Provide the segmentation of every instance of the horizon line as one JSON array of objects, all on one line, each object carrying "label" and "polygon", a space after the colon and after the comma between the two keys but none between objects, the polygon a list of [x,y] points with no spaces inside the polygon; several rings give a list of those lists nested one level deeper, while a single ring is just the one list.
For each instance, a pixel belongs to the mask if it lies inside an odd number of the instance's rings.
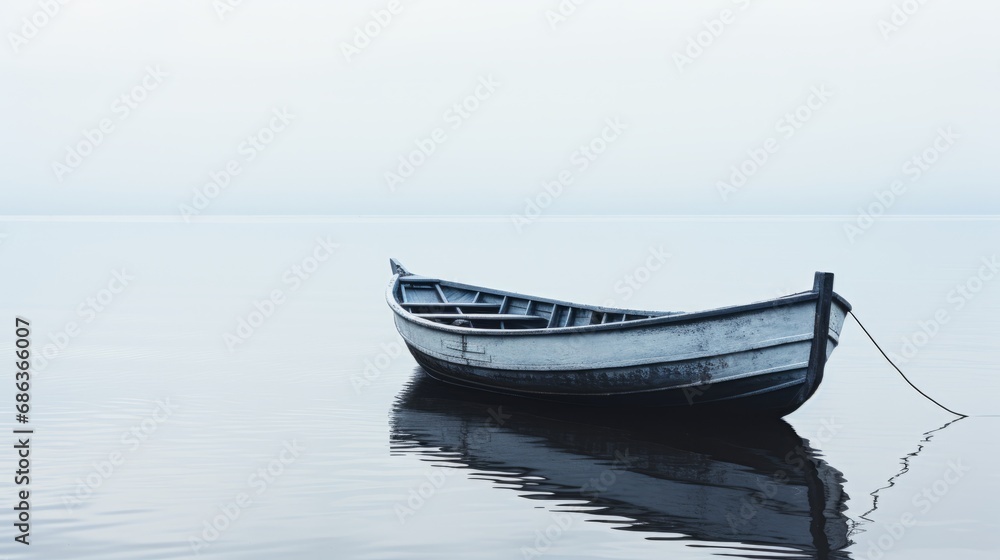
[{"label": "horizon line", "polygon": [[[514,217],[533,223],[614,222],[682,222],[686,221],[751,222],[834,221],[854,222],[859,218],[859,214],[608,214],[564,214],[542,215],[532,218],[495,214],[444,214],[438,215],[416,214],[295,214],[280,215],[258,214],[233,214],[184,217],[179,215],[147,214],[25,214],[21,215],[0,215],[0,222],[49,222],[186,223],[405,223],[455,223],[478,222],[491,223],[514,222]],[[1000,214],[885,214],[871,218],[876,221],[1000,221]]]}]

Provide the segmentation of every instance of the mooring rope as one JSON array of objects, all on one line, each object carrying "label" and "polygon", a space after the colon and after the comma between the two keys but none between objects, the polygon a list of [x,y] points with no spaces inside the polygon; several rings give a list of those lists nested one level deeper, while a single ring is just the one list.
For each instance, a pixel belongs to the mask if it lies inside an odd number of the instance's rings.
[{"label": "mooring rope", "polygon": [[925,393],[910,381],[900,369],[890,358],[856,316],[853,311],[849,311],[850,314],[879,351],[888,362],[912,388],[918,392],[918,393],[944,410],[959,417],[964,418],[969,416],[958,412],[957,412],[943,405]]}]

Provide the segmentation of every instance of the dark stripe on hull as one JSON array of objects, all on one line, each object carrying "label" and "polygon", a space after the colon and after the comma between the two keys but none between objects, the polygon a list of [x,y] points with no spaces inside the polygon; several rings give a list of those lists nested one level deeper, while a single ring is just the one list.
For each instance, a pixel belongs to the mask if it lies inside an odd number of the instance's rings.
[{"label": "dark stripe on hull", "polygon": [[[451,363],[430,356],[408,345],[411,354],[430,376],[438,380],[470,388],[519,397],[577,406],[628,408],[637,407],[678,414],[716,414],[779,417],[789,414],[804,403],[806,395],[810,395],[815,388],[807,387],[809,377],[806,368],[756,375],[743,378],[689,387],[607,394],[599,393],[566,394],[522,391],[515,388],[486,384],[480,381],[501,374],[516,376],[518,372]],[[656,368],[658,364],[623,369],[623,373],[643,376],[645,370]],[[569,375],[581,372],[562,372]]]}]

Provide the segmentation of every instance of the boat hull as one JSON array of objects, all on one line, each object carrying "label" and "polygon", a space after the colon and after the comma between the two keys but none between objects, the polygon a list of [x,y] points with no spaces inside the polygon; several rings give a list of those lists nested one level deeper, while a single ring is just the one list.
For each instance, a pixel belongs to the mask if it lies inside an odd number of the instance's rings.
[{"label": "boat hull", "polygon": [[404,311],[395,315],[396,326],[415,359],[433,378],[457,385],[516,396],[582,406],[638,407],[685,413],[722,413],[779,417],[798,409],[814,392],[822,379],[825,364],[837,343],[850,304],[832,292],[832,275],[818,275],[813,291],[772,301],[705,312],[673,314],[615,325],[515,331],[461,328],[421,320]]},{"label": "boat hull", "polygon": [[[764,376],[753,376],[707,385],[679,388],[644,389],[630,392],[608,393],[545,393],[495,385],[483,380],[515,372],[457,365],[429,356],[409,345],[407,346],[419,365],[433,378],[460,386],[525,398],[547,400],[568,405],[625,408],[639,407],[679,413],[715,413],[721,411],[733,414],[753,416],[781,417],[793,411],[805,401],[801,396],[805,383],[805,368]],[[639,366],[599,372],[622,378],[653,377],[659,369],[670,368],[669,364],[649,366]],[[577,370],[562,372],[573,376],[581,372]]]}]

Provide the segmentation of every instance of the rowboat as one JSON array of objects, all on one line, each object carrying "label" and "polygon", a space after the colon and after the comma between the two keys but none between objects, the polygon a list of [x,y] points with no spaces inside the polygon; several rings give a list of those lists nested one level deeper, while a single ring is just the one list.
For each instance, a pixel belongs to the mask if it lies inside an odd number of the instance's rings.
[{"label": "rowboat", "polygon": [[747,304],[694,312],[645,311],[585,305],[464,284],[410,273],[397,259],[390,259],[393,276],[385,294],[397,329],[418,364],[437,380],[476,389],[574,406],[627,408],[638,411],[735,416],[780,417],[793,412],[815,393],[822,380],[826,362],[837,344],[850,304],[833,290],[833,273],[816,272],[812,290]]},{"label": "rowboat", "polygon": [[[637,532],[650,540],[683,541],[725,557],[849,559],[850,529],[843,475],[785,421],[712,424],[678,422],[665,430],[662,423],[649,422],[607,409],[552,412],[550,404],[485,393],[440,383],[418,373],[399,395],[390,417],[390,445],[394,454],[416,456],[433,463],[444,480],[464,475],[533,501],[524,508],[546,505],[565,526],[570,515],[620,530]],[[403,522],[414,512],[404,508],[395,511]]]}]

